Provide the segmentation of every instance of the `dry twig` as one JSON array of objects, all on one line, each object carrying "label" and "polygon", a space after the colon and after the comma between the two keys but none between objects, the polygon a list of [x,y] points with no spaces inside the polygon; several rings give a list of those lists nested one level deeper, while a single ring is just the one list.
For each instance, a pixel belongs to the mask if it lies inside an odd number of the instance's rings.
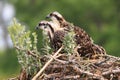
[{"label": "dry twig", "polygon": [[61,50],[62,50],[63,46],[53,55],[53,59],[52,57],[43,67],[33,78],[32,80],[37,80],[37,79],[46,68],[54,59],[55,56],[56,57],[58,55]]}]

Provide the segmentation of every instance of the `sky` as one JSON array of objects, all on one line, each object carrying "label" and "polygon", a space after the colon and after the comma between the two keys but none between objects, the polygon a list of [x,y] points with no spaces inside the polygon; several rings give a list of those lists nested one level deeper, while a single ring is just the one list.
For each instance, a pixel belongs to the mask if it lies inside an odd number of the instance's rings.
[{"label": "sky", "polygon": [[[4,50],[5,48],[5,43],[6,43],[3,37],[3,36],[5,32],[3,29],[4,27],[8,27],[15,15],[15,11],[14,6],[8,3],[3,3],[5,2],[0,1],[0,50]],[[9,35],[8,35],[7,39],[6,37],[9,47],[12,47],[12,45],[13,47],[12,42]]]}]

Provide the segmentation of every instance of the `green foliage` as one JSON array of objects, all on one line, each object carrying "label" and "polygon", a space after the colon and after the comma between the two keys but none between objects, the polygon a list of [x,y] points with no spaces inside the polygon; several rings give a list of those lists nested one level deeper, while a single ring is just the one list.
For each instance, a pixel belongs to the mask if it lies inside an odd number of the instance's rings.
[{"label": "green foliage", "polygon": [[[37,50],[37,46],[36,48],[37,42],[37,36],[35,32],[26,31],[25,26],[24,26],[19,23],[15,21],[17,20],[14,20],[13,23],[9,28],[10,29],[8,29],[13,42],[14,46],[17,50],[17,53],[18,61],[20,64],[23,70],[24,68],[30,76],[32,73],[32,75],[35,74],[40,67],[41,66],[39,58],[38,58],[40,55]],[[33,38],[33,42],[32,40],[30,36],[34,37]]]},{"label": "green foliage", "polygon": [[45,54],[49,54],[52,53],[53,50],[52,49],[50,44],[50,40],[48,36],[44,30],[42,31],[43,39],[42,40],[43,44],[43,48],[41,50],[43,55],[44,54],[45,56]]},{"label": "green foliage", "polygon": [[[65,35],[64,40],[63,39],[64,51],[67,53],[70,54],[74,53],[74,49],[76,45],[76,43],[75,43],[75,39],[74,39],[75,34],[72,28],[69,32],[67,32],[67,34]],[[71,24],[72,25],[72,24]],[[72,27],[72,26],[71,27]]]}]

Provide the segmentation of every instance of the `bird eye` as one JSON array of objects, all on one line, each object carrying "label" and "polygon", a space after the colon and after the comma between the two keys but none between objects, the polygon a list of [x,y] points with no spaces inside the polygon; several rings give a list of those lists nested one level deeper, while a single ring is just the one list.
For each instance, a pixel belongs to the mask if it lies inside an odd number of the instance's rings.
[{"label": "bird eye", "polygon": [[52,13],[50,13],[50,16],[52,16]]},{"label": "bird eye", "polygon": [[45,25],[44,28],[47,28],[47,25]]},{"label": "bird eye", "polygon": [[41,23],[39,23],[38,26],[41,26]]}]

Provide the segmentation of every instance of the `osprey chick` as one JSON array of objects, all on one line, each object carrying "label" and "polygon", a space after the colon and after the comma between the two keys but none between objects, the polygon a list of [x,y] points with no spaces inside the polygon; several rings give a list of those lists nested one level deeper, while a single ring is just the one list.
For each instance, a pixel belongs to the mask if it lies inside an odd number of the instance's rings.
[{"label": "osprey chick", "polygon": [[75,40],[76,44],[80,46],[80,49],[79,47],[78,51],[80,55],[84,55],[87,54],[85,55],[94,54],[106,54],[105,49],[104,51],[104,47],[103,49],[102,47],[97,45],[97,47],[93,42],[93,41],[90,36],[85,32],[87,31],[85,31],[81,28],[80,27],[71,25],[69,22],[67,22],[61,14],[55,11],[56,12],[53,12],[47,15],[47,18],[49,18],[53,21],[52,22],[56,24],[56,23],[60,26],[56,26],[59,28],[57,29],[62,28],[63,28],[64,31],[70,31],[71,27],[74,31],[75,33]]},{"label": "osprey chick", "polygon": [[41,29],[45,31],[49,37],[51,46],[54,50],[55,51],[56,51],[62,46],[62,42],[66,32],[62,29],[64,28],[60,28],[59,31],[56,27],[58,26],[53,23],[54,22],[48,21],[41,21],[36,28],[37,29]]},{"label": "osprey chick", "polygon": [[63,30],[67,31],[71,31],[70,30],[72,27],[74,31],[76,35],[75,34],[76,43],[82,45],[80,46],[84,45],[88,45],[90,42],[90,44],[94,42],[93,41],[90,36],[85,32],[87,31],[85,31],[81,28],[77,26],[73,26],[71,23],[67,22],[61,14],[55,11],[56,12],[53,12],[47,15],[47,18],[49,18],[54,22],[52,23],[56,23],[60,26],[56,26],[59,28],[65,28]]},{"label": "osprey chick", "polygon": [[45,31],[48,36],[49,36],[50,40],[53,38],[54,30],[53,26],[55,25],[51,22],[47,21],[42,21],[40,22],[39,23],[36,28],[37,29],[41,29]]}]

